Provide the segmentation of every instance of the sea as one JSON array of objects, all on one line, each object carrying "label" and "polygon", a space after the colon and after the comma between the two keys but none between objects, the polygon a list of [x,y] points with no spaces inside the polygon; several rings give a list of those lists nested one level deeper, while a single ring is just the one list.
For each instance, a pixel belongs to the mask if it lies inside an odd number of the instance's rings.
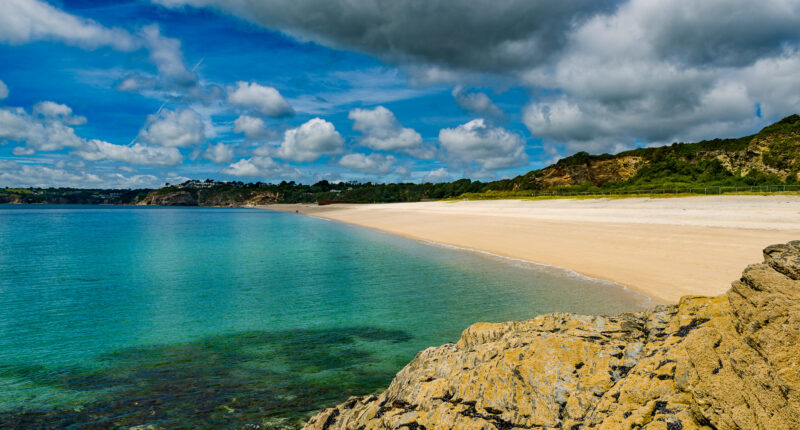
[{"label": "sea", "polygon": [[555,311],[610,314],[645,309],[651,301],[616,284],[595,280],[561,269],[406,239],[369,229],[290,213],[244,208],[183,208],[108,206],[0,205],[0,428],[126,428],[134,426],[157,428],[298,428],[314,413],[353,396],[381,392],[420,349],[457,341],[462,331],[472,323],[520,320]]}]

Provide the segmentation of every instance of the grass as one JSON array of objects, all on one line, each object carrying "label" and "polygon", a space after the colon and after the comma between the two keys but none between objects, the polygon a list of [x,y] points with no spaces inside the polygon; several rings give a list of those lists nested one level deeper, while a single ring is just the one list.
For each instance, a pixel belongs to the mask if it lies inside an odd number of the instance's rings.
[{"label": "grass", "polygon": [[32,193],[32,191],[28,189],[12,188],[2,188],[1,190],[0,188],[0,193],[6,193],[23,194],[27,194]]}]

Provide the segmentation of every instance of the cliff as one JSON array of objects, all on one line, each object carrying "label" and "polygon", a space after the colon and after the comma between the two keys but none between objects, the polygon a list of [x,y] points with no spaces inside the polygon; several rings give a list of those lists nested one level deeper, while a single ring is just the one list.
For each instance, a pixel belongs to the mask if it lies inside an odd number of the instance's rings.
[{"label": "cliff", "polygon": [[182,190],[168,191],[157,190],[147,194],[141,201],[137,202],[137,205],[172,206],[197,206],[197,197],[190,192]]},{"label": "cliff", "polygon": [[280,194],[274,192],[249,189],[238,189],[231,187],[219,186],[222,191],[215,189],[201,189],[190,187],[185,188],[173,187],[168,187],[150,192],[144,198],[137,202],[138,205],[173,206],[249,206],[276,203],[280,201]]},{"label": "cliff", "polygon": [[457,343],[425,349],[399,373],[383,394],[353,398],[310,419],[306,429],[433,429],[437,428],[492,429],[614,429],[623,428],[670,429],[799,429],[800,421],[800,240],[764,249],[764,263],[748,266],[726,295],[715,297],[685,297],[676,305],[612,317],[559,314],[543,315],[527,321],[496,324],[478,323],[465,330]]}]

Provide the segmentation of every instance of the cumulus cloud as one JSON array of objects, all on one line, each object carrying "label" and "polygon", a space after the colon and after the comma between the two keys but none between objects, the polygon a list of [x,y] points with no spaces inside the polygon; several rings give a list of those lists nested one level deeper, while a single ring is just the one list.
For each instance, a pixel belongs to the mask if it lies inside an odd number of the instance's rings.
[{"label": "cumulus cloud", "polygon": [[291,106],[275,88],[261,85],[257,83],[240,82],[236,82],[236,87],[228,87],[228,102],[234,105],[249,109],[253,109],[264,115],[274,117],[281,117],[294,115],[294,110]]},{"label": "cumulus cloud", "polygon": [[233,146],[220,143],[216,143],[218,144],[210,145],[203,153],[203,158],[218,164],[222,164],[230,162],[233,158],[234,154]]},{"label": "cumulus cloud", "polygon": [[72,110],[68,105],[60,104],[50,101],[43,101],[34,105],[33,110],[33,114],[49,119],[53,119],[71,125],[82,125],[86,123],[86,118],[82,116],[73,116]]},{"label": "cumulus cloud", "polygon": [[41,0],[3,0],[0,4],[0,42],[19,44],[42,40],[53,40],[88,49],[109,46],[122,51],[130,51],[136,49],[138,45],[136,38],[124,30],[105,27],[91,20],[78,17],[64,12]]},{"label": "cumulus cloud", "polygon": [[8,88],[3,81],[0,80],[0,100],[6,99],[8,96],[9,92]]},{"label": "cumulus cloud", "polygon": [[105,160],[116,161],[137,165],[162,166],[160,167],[173,166],[181,163],[183,158],[178,149],[174,147],[170,147],[150,146],[137,143],[131,146],[122,145],[118,145],[99,140],[94,139],[86,142],[84,146],[73,153],[88,161],[101,161]]},{"label": "cumulus cloud", "polygon": [[755,105],[760,104],[764,113],[769,112],[772,120],[800,109],[797,98],[781,96],[795,78],[777,65],[792,63],[798,52],[785,46],[788,41],[796,42],[800,36],[800,8],[782,0],[771,0],[756,4],[744,1],[708,1],[700,5],[691,1],[659,2],[648,0],[632,0],[622,5],[614,14],[599,15],[589,20],[570,34],[563,53],[553,64],[526,72],[525,81],[535,86],[557,89],[560,95],[536,100],[526,108],[523,119],[532,134],[543,138],[551,151],[557,146],[572,152],[580,150],[599,152],[627,149],[639,143],[667,143],[677,140],[693,140],[711,137],[742,135],[759,126]]},{"label": "cumulus cloud", "polygon": [[313,118],[300,126],[286,131],[282,142],[276,152],[276,155],[280,158],[300,162],[311,162],[319,159],[322,155],[329,154],[336,154],[341,152],[343,148],[344,139],[335,129],[334,124],[319,118]]},{"label": "cumulus cloud", "polygon": [[658,101],[653,99],[640,100],[620,107],[587,100],[575,101],[564,97],[546,102],[531,105],[525,110],[523,120],[532,133],[564,146],[568,153],[582,150],[592,152],[616,152],[633,147],[638,140],[664,144],[677,140],[694,140],[712,136],[733,136],[745,134],[757,126],[758,119],[754,115],[752,104],[744,87],[735,84],[723,85],[702,94],[697,105],[683,112],[673,112],[670,116],[662,115],[663,107],[657,105]]},{"label": "cumulus cloud", "polygon": [[254,157],[241,159],[222,170],[222,173],[235,176],[246,177],[269,178],[296,178],[301,175],[300,171],[288,165],[277,162],[273,158],[256,156]]},{"label": "cumulus cloud", "polygon": [[74,129],[63,122],[62,118],[38,115],[31,115],[21,108],[1,108],[0,113],[0,142],[9,141],[23,143],[27,147],[14,151],[18,155],[29,155],[37,151],[56,151],[70,147],[81,147],[85,141],[76,135]]},{"label": "cumulus cloud", "polygon": [[486,94],[481,92],[468,92],[461,86],[456,86],[451,93],[455,100],[458,106],[467,112],[477,116],[485,117],[499,122],[505,118],[505,114],[500,108],[496,106]]},{"label": "cumulus cloud", "polygon": [[83,167],[72,168],[64,163],[59,163],[54,166],[24,164],[8,161],[0,161],[0,183],[12,187],[54,187],[97,188],[154,188],[163,183],[154,175],[135,175],[127,176],[117,173],[96,173],[85,171]]},{"label": "cumulus cloud", "polygon": [[700,3],[689,0],[662,2],[655,0],[634,0],[623,6],[617,14],[617,22],[631,29],[634,23],[644,30],[648,43],[659,57],[683,64],[729,66],[749,65],[761,58],[774,56],[780,53],[786,41],[798,41],[800,37],[800,4],[791,0],[767,0],[756,2],[744,0],[708,0]]},{"label": "cumulus cloud", "polygon": [[527,156],[525,152],[525,143],[522,137],[503,128],[490,125],[483,119],[476,119],[452,129],[441,129],[439,135],[439,141],[441,145],[450,155],[464,163],[476,163],[484,169],[491,170],[521,165],[527,162]]},{"label": "cumulus cloud", "polygon": [[205,127],[202,117],[194,110],[189,108],[178,111],[163,110],[158,114],[148,115],[145,128],[140,131],[139,136],[140,139],[151,144],[170,147],[190,147],[203,142],[205,138]]},{"label": "cumulus cloud", "polygon": [[134,92],[153,89],[158,86],[158,80],[152,77],[139,75],[132,75],[124,78],[118,83],[115,88],[120,91],[127,91]]},{"label": "cumulus cloud", "polygon": [[72,153],[85,160],[92,161],[110,160],[134,164],[157,166],[172,166],[180,163],[183,157],[176,148],[143,145],[138,143],[132,146],[118,145],[96,139],[88,140],[78,136],[70,125],[77,125],[85,123],[85,118],[74,116],[70,107],[52,102],[40,102],[34,106],[32,115],[19,108],[10,108],[0,109],[0,140],[19,142],[25,144],[12,149],[16,156],[31,155],[38,151],[57,151],[67,148],[73,149]]},{"label": "cumulus cloud", "polygon": [[183,102],[200,102],[207,105],[219,101],[224,95],[224,91],[218,85],[200,82],[198,75],[186,66],[180,40],[164,36],[159,25],[151,24],[142,28],[134,34],[147,51],[150,62],[158,69],[156,74],[140,71],[135,71],[124,76],[116,83],[115,88],[120,91],[133,92],[138,92],[150,97],[165,100]]},{"label": "cumulus cloud", "polygon": [[349,169],[374,174],[386,174],[392,171],[396,158],[390,155],[386,156],[379,154],[374,154],[366,155],[358,153],[345,154],[339,161],[339,165]]},{"label": "cumulus cloud", "polygon": [[[509,0],[501,2],[482,0],[454,3],[447,0],[430,0],[422,2],[406,2],[391,0],[336,1],[326,0],[293,1],[281,0],[258,2],[246,0],[152,0],[156,3],[171,7],[185,6],[212,7],[266,27],[283,31],[301,39],[311,39],[330,46],[353,48],[394,61],[422,61],[454,68],[496,72],[519,69],[542,62],[560,49],[567,33],[575,24],[600,11],[612,10],[615,2],[604,0],[572,0],[550,1]],[[470,31],[452,31],[456,28]]]},{"label": "cumulus cloud", "polygon": [[403,128],[392,112],[381,105],[373,109],[354,109],[349,112],[348,118],[354,121],[353,128],[362,133],[360,143],[372,149],[387,151],[400,151],[419,158],[432,158],[432,151],[423,147],[421,134],[410,128]]},{"label": "cumulus cloud", "polygon": [[800,94],[797,90],[800,86],[800,74],[796,72],[800,69],[800,49],[796,48],[786,50],[780,55],[774,57],[761,59],[750,66],[739,71],[736,81],[744,82],[742,90],[746,90],[748,96],[753,103],[758,103],[764,116],[769,118],[776,119],[791,113],[800,113]]},{"label": "cumulus cloud", "polygon": [[443,167],[438,169],[433,170],[426,173],[423,178],[423,182],[437,183],[446,182],[450,181],[451,177],[450,171]]},{"label": "cumulus cloud", "polygon": [[[493,2],[481,0],[453,4],[444,0],[421,2],[398,2],[389,0],[337,1],[322,0],[253,2],[246,0],[152,0],[166,6],[210,7],[305,40],[360,50],[406,66],[417,83],[464,82],[480,73],[503,75],[532,88],[533,97],[525,115],[525,125],[551,149],[614,151],[632,146],[744,133],[800,109],[789,66],[795,63],[800,47],[800,6],[795,0],[711,0],[700,3],[689,0],[664,1],[652,0],[542,2],[518,1]],[[458,87],[453,94],[458,104],[469,113],[493,120],[499,113],[485,94],[465,92]],[[468,32],[451,33],[451,28],[470,28]]]},{"label": "cumulus cloud", "polygon": [[260,118],[247,115],[243,115],[234,120],[234,132],[244,134],[247,139],[255,140],[269,137],[273,134],[268,131],[263,120]]},{"label": "cumulus cloud", "polygon": [[[191,86],[196,82],[197,76],[185,67],[181,45],[179,40],[162,36],[159,26],[152,24],[142,28],[141,35],[145,45],[149,52],[150,59],[156,66],[160,74],[167,82],[175,84],[179,86]],[[134,86],[134,84],[125,80],[119,87],[121,88]]]}]

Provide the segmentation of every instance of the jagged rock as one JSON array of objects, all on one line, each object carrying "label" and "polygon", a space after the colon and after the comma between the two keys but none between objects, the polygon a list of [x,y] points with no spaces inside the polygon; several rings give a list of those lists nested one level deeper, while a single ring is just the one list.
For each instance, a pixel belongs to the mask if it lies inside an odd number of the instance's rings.
[{"label": "jagged rock", "polygon": [[424,350],[398,374],[387,390],[379,395],[351,399],[316,415],[306,424],[307,429],[517,429],[631,429],[800,429],[800,241],[765,248],[763,263],[749,266],[727,294],[717,297],[685,297],[676,305],[611,317],[575,315],[559,313],[537,317],[527,321],[496,324],[478,323],[465,330],[458,342]]}]

